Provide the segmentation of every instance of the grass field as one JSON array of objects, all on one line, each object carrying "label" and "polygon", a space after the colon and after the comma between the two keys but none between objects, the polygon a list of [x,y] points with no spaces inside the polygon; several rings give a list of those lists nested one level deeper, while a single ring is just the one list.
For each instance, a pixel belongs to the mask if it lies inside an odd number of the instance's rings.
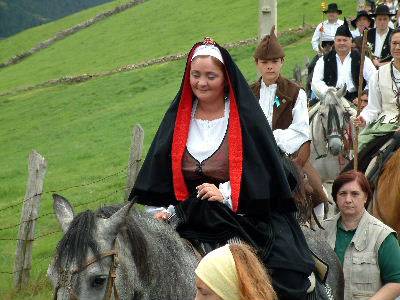
[{"label": "grass field", "polygon": [[39,43],[52,37],[58,32],[67,29],[96,16],[98,14],[110,10],[123,3],[127,2],[127,0],[114,0],[114,1],[85,10],[63,18],[62,21],[57,21],[34,27],[26,30],[6,39],[0,41],[0,62],[4,62],[15,55],[21,53],[30,49]]},{"label": "grass field", "polygon": [[[139,122],[145,130],[145,152],[166,109],[178,90],[185,61],[176,61],[71,85],[61,85],[0,97],[0,141],[1,149],[0,166],[0,228],[19,223],[20,206],[4,211],[1,208],[19,201],[24,196],[27,174],[27,155],[34,148],[48,159],[48,169],[45,181],[45,191],[58,190],[65,187],[87,183],[118,171],[122,172],[100,183],[61,192],[76,205],[81,204],[77,211],[98,207],[101,203],[121,201],[126,178],[123,168],[127,166],[132,126]],[[205,1],[198,5],[199,10],[206,12],[209,22],[202,22],[203,16],[194,15],[192,9],[199,2],[192,0],[184,1],[170,0],[168,8],[161,0],[151,0],[72,36],[14,66],[0,70],[0,92],[70,74],[99,71],[164,55],[187,51],[195,41],[206,35],[214,36],[221,43],[252,37],[256,35],[257,26],[243,26],[244,22],[257,17],[255,1],[218,1],[221,5],[209,6],[215,1]],[[46,269],[61,233],[56,233],[34,241],[32,284],[17,294],[12,288],[12,276],[0,273],[0,299],[50,299],[51,292],[45,276]],[[284,72],[289,78],[296,62],[302,64],[305,56],[311,57],[310,34],[285,47],[286,57]],[[279,2],[281,29],[295,27],[301,23],[305,4],[312,1],[295,2],[283,0]],[[17,228],[0,231],[0,271],[12,271],[16,241],[1,241],[2,239],[17,237]],[[232,55],[247,79],[251,81],[257,79],[252,59],[255,45],[231,50]],[[59,228],[53,214],[38,219],[37,236],[52,232]],[[307,10],[307,23],[317,23],[320,18],[318,2]],[[52,196],[48,193],[42,197],[41,215],[52,213]],[[47,25],[51,28],[65,28],[64,19]],[[346,10],[354,7],[343,1],[337,1]],[[229,15],[221,14],[225,6],[231,8]],[[87,205],[83,204],[103,197],[107,198]],[[38,36],[32,31],[32,40],[39,41]],[[44,26],[38,35],[47,36]],[[93,8],[85,12],[91,17]],[[26,33],[21,33],[22,39],[26,39]],[[286,18],[295,17],[291,23]],[[0,48],[6,42],[0,40]]]}]

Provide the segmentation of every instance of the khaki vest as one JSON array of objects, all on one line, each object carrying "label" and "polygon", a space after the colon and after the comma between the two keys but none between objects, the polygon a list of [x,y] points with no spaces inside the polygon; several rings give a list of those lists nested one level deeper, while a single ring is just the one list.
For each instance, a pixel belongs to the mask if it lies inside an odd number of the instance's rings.
[{"label": "khaki vest", "polygon": [[[361,299],[368,299],[374,295],[382,286],[380,275],[380,271],[378,263],[378,251],[382,243],[391,232],[396,233],[392,229],[365,211],[362,217],[354,235],[345,253],[343,267],[345,283],[344,300]],[[333,217],[324,221],[322,225],[325,229],[325,234],[328,244],[334,249],[336,240],[337,224],[341,214],[338,214]]]},{"label": "khaki vest", "polygon": [[394,86],[391,76],[391,63],[390,63],[383,66],[378,69],[378,82],[380,91],[382,98],[382,112],[378,118],[383,118],[383,122],[386,123],[390,122],[394,122],[399,113],[396,103],[396,96],[393,90],[392,83]]}]

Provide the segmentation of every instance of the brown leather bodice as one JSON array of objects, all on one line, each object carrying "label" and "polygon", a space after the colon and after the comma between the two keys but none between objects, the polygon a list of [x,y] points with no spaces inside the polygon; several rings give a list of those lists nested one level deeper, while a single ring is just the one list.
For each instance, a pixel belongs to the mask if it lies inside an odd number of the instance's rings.
[{"label": "brown leather bodice", "polygon": [[229,149],[228,138],[228,134],[226,134],[222,142],[218,149],[209,157],[201,162],[197,161],[189,152],[187,148],[183,157],[182,168],[183,173],[186,181],[190,189],[198,185],[206,182],[216,184],[224,182],[229,181],[229,161],[228,157]]}]

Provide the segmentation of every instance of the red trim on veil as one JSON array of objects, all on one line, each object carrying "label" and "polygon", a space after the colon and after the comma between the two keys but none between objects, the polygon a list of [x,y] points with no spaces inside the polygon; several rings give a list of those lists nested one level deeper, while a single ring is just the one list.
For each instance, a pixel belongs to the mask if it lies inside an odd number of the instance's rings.
[{"label": "red trim on veil", "polygon": [[[172,163],[173,183],[176,200],[185,201],[189,196],[189,192],[182,171],[182,163],[183,157],[186,147],[190,124],[191,119],[193,96],[192,90],[190,84],[190,67],[188,66],[185,73],[181,96],[176,118],[172,144]],[[241,183],[243,155],[242,136],[239,113],[236,98],[230,81],[228,76],[230,104],[229,129],[229,169],[231,188],[231,195],[233,211],[237,211],[239,204],[240,187]],[[196,48],[195,46],[189,54],[187,64],[190,64],[191,58]]]}]

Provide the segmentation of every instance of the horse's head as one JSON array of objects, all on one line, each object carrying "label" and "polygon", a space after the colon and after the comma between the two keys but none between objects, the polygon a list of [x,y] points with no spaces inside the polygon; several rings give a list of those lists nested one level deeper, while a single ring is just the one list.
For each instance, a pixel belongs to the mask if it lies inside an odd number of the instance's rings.
[{"label": "horse's head", "polygon": [[113,292],[114,287],[121,293],[128,296],[127,291],[120,288],[120,284],[116,282],[121,275],[126,269],[123,262],[124,257],[125,245],[121,245],[117,238],[121,228],[125,223],[131,205],[126,205],[119,209],[115,208],[112,214],[107,216],[87,210],[75,216],[71,205],[68,200],[58,195],[53,195],[54,201],[54,212],[64,232],[64,236],[57,246],[56,255],[48,270],[48,275],[55,288],[55,299],[109,299],[104,296]]},{"label": "horse's head", "polygon": [[343,99],[342,99],[346,92],[346,85],[337,91],[335,88],[329,88],[324,98],[321,99],[321,104],[319,108],[319,116],[322,127],[326,141],[328,144],[328,150],[332,155],[337,156],[343,151],[344,147],[344,136],[345,126],[349,118],[348,112],[343,105]]}]

